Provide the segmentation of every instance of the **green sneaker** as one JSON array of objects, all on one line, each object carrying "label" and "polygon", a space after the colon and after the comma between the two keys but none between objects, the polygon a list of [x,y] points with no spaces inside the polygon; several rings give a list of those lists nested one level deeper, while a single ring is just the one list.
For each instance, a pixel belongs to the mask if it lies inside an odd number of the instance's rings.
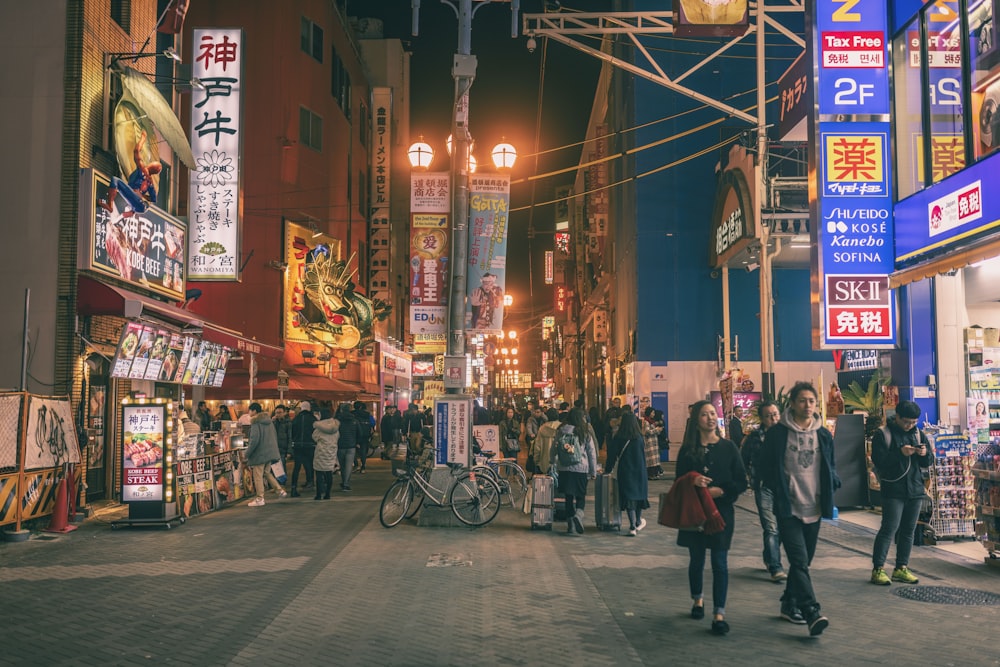
[{"label": "green sneaker", "polygon": [[878,585],[891,585],[891,581],[889,577],[885,572],[883,568],[873,568],[871,576],[870,583]]},{"label": "green sneaker", "polygon": [[909,584],[917,584],[920,579],[911,573],[906,566],[895,568],[892,575],[892,581]]}]

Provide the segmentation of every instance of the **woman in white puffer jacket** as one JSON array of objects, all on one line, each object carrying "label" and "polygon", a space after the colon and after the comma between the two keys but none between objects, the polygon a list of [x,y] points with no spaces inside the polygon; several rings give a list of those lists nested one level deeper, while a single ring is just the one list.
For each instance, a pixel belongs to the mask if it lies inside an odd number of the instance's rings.
[{"label": "woman in white puffer jacket", "polygon": [[340,421],[330,416],[314,422],[313,439],[316,444],[313,466],[315,471],[316,483],[316,494],[313,500],[329,499],[332,487],[333,473],[338,469],[338,446]]}]

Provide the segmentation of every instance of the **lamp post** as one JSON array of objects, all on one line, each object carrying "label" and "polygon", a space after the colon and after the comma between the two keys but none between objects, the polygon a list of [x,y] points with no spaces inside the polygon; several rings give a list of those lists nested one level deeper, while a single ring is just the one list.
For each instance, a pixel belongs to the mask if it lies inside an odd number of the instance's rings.
[{"label": "lamp post", "polygon": [[[457,50],[453,60],[452,75],[455,82],[455,98],[452,117],[453,157],[451,166],[452,182],[452,239],[450,297],[446,355],[452,357],[465,357],[465,302],[467,275],[468,233],[468,183],[470,144],[471,140],[468,130],[469,91],[475,78],[477,59],[471,53],[472,22],[476,11],[494,0],[440,0],[452,8],[458,20]],[[511,37],[516,38],[518,34],[519,0],[511,0]],[[420,0],[412,0],[412,35],[418,37]],[[506,164],[506,148],[499,146],[494,150]],[[446,393],[461,393],[462,389],[448,388]]]}]

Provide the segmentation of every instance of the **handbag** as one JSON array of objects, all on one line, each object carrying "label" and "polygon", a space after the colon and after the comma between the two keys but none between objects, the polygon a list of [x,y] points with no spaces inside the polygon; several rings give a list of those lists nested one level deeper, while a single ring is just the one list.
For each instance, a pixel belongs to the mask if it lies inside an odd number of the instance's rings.
[{"label": "handbag", "polygon": [[506,447],[507,453],[512,454],[520,453],[520,446],[518,438],[508,437],[506,440]]},{"label": "handbag", "polygon": [[614,465],[608,474],[610,478],[617,480],[618,468],[625,451],[631,442],[630,438],[622,448],[617,457]]},{"label": "handbag", "polygon": [[271,471],[278,483],[283,485],[287,482],[287,478],[284,466],[282,460],[275,460],[270,465]]}]

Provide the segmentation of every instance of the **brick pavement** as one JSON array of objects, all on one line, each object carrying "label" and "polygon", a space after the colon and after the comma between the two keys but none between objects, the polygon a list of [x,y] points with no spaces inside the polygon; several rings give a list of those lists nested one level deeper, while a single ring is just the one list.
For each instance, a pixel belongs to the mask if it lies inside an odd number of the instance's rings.
[{"label": "brick pavement", "polygon": [[[270,502],[263,508],[231,507],[172,528],[109,529],[107,515],[55,540],[0,545],[0,664],[381,665],[663,665],[675,663],[813,665],[1000,665],[1000,640],[987,641],[1000,625],[1000,607],[930,604],[900,598],[898,585],[882,588],[869,585],[871,531],[850,525],[825,523],[813,571],[818,595],[832,624],[820,639],[776,617],[781,586],[770,583],[760,561],[760,534],[751,496],[741,499],[730,565],[729,637],[711,636],[708,622],[688,619],[687,552],[675,545],[675,532],[651,523],[636,539],[589,529],[584,536],[529,531],[525,516],[508,508],[486,528],[420,528],[410,521],[388,531],[377,522],[377,504],[390,479],[387,462],[372,461],[370,474],[352,479],[354,491],[320,503],[308,498]],[[925,585],[952,586],[1000,593],[1000,572],[930,547],[916,548],[910,565]],[[670,486],[667,480],[651,483],[651,497]],[[711,572],[705,572],[706,603],[710,605]]]}]

